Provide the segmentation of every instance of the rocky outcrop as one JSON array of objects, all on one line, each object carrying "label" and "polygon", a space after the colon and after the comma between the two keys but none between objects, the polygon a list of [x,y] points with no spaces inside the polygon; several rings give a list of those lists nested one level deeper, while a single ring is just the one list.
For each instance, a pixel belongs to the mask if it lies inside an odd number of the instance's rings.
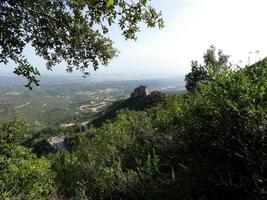
[{"label": "rocky outcrop", "polygon": [[65,137],[66,136],[59,136],[57,137],[51,137],[47,139],[47,142],[53,147],[57,150],[66,151],[67,149],[64,143]]},{"label": "rocky outcrop", "polygon": [[147,87],[142,85],[140,86],[136,88],[135,88],[134,92],[131,93],[131,98],[138,97],[145,97],[149,95],[149,92]]},{"label": "rocky outcrop", "polygon": [[81,129],[80,127],[81,132],[88,132],[89,131],[88,127],[89,121],[86,121],[81,123]]}]

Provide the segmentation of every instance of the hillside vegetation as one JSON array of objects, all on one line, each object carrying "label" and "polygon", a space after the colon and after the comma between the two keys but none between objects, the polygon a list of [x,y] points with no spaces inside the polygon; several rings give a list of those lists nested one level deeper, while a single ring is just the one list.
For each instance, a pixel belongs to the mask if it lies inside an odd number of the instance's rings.
[{"label": "hillside vegetation", "polygon": [[[132,109],[133,101],[138,102],[137,105],[141,105],[138,99],[133,99],[115,104],[107,111],[110,115],[101,114],[96,127],[91,127],[90,132],[77,134],[72,139],[72,146],[69,151],[50,154],[47,158],[37,157],[27,149],[18,144],[23,138],[13,139],[17,135],[24,135],[26,130],[13,125],[19,119],[14,119],[11,123],[1,124],[0,153],[0,198],[7,199],[24,199],[21,194],[27,194],[28,199],[78,199],[208,199],[214,200],[231,199],[243,200],[267,198],[267,164],[266,159],[267,145],[266,141],[267,125],[267,58],[249,67],[234,69],[224,61],[209,57],[203,66],[193,65],[192,73],[187,81],[191,80],[189,94],[165,95],[151,106],[142,105],[142,109]],[[197,76],[195,72],[203,72],[202,76]],[[114,109],[118,106],[123,109]]]}]

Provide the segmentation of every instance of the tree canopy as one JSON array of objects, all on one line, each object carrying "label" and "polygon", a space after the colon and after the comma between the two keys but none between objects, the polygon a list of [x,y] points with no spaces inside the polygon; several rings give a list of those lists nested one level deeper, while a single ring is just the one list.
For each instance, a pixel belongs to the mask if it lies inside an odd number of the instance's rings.
[{"label": "tree canopy", "polygon": [[36,199],[47,199],[50,194],[53,184],[52,175],[50,168],[50,163],[48,159],[43,157],[38,157],[29,149],[21,145],[20,144],[25,137],[29,132],[25,120],[21,117],[17,117],[8,122],[4,123],[0,123],[0,199],[27,199],[31,200]]},{"label": "tree canopy", "polygon": [[24,49],[27,44],[31,45],[34,49],[36,54],[45,60],[47,69],[51,70],[57,64],[63,61],[67,63],[66,70],[71,73],[74,69],[79,70],[85,75],[88,74],[91,67],[95,70],[102,65],[107,65],[111,59],[117,55],[117,51],[114,47],[111,39],[108,34],[109,30],[113,25],[117,25],[126,39],[137,39],[136,35],[140,28],[140,22],[144,23],[149,27],[163,27],[163,20],[160,13],[151,5],[150,0],[138,0],[134,1],[120,0],[60,0],[56,1],[52,0],[23,0],[19,1],[15,0],[5,0],[0,2],[0,63],[6,64],[12,60],[16,65],[15,74],[25,76],[28,80],[27,87],[31,88],[32,83],[39,85],[39,81],[36,77],[40,74],[36,66],[33,66],[27,59],[24,54]]},{"label": "tree canopy", "polygon": [[229,58],[230,56],[223,54],[222,50],[218,50],[217,54],[216,52],[216,48],[214,46],[210,46],[210,47],[206,52],[203,57],[204,61],[204,64],[199,64],[199,62],[197,61],[192,61],[191,64],[191,72],[189,73],[185,76],[186,86],[187,91],[191,93],[195,94],[198,92],[199,88],[198,89],[199,84],[204,83],[208,83],[210,80],[210,75],[208,71],[212,72],[225,69],[230,66],[229,62]]}]

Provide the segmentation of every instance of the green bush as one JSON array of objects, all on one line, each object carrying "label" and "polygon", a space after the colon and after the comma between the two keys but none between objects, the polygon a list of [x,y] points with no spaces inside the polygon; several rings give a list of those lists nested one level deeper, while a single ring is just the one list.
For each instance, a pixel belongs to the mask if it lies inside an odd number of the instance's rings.
[{"label": "green bush", "polygon": [[0,133],[1,137],[0,144],[0,199],[48,199],[53,186],[52,175],[50,167],[50,163],[47,159],[43,157],[39,158],[28,149],[18,144],[26,134],[27,136],[27,128],[23,119],[19,117],[14,118],[14,119],[7,123],[0,125]]},{"label": "green bush", "polygon": [[[186,76],[187,88],[190,93],[181,95],[165,95],[159,92],[155,92],[146,97],[128,99],[114,104],[98,116],[90,125],[97,128],[91,127],[89,132],[79,134],[76,129],[66,130],[51,127],[43,130],[26,141],[29,134],[25,121],[22,117],[17,117],[6,123],[0,124],[0,199],[50,199],[62,197],[66,199],[142,199],[146,200],[155,199],[177,199],[188,200],[197,199],[202,200],[207,199],[218,200],[231,199],[236,200],[267,199],[267,145],[266,141],[267,125],[267,58],[247,67],[234,69],[228,63],[228,56],[223,55],[221,51],[216,56],[215,48],[211,47],[204,56],[204,65],[192,62],[192,72]],[[43,152],[47,152],[46,138],[57,135],[67,135],[65,142],[69,146],[69,151],[52,153],[46,158],[40,156]],[[29,149],[23,146],[34,147],[35,152],[39,152],[39,157]]]},{"label": "green bush", "polygon": [[[167,163],[173,170],[176,180],[172,183],[173,189],[167,192],[169,194],[176,194],[176,198],[186,197],[186,199],[265,199],[267,194],[266,185],[266,158],[267,106],[267,62],[264,60],[256,64],[255,70],[248,72],[247,69],[232,70],[228,68],[210,71],[211,82],[200,85],[200,94],[187,98],[177,106],[175,100],[168,107],[164,108],[160,115],[155,118],[158,120],[162,118],[166,120],[162,124],[168,124],[163,132],[169,135],[174,131],[177,134],[172,139],[173,152],[173,158],[162,161]],[[178,110],[170,113],[177,113],[173,115],[169,113],[176,107]],[[181,166],[185,169],[181,171]],[[184,192],[182,188],[187,188]]]},{"label": "green bush", "polygon": [[144,180],[157,172],[159,159],[156,154],[147,138],[150,138],[153,131],[150,127],[150,123],[142,113],[130,111],[126,111],[119,114],[113,122],[106,123],[100,128],[92,129],[89,135],[84,136],[78,141],[81,143],[75,146],[71,154],[61,154],[56,157],[54,163],[54,168],[57,173],[57,181],[60,188],[69,198],[75,195],[80,196],[86,195],[90,199],[103,199],[110,197],[126,195],[129,191],[134,190],[139,182]]},{"label": "green bush", "polygon": [[7,146],[1,147],[0,162],[0,199],[47,199],[51,191],[52,187],[52,181],[51,176],[50,165],[49,161],[45,158],[38,158],[27,149],[23,147],[14,145]]},{"label": "green bush", "polygon": [[112,121],[106,121],[100,128],[91,128],[89,133],[73,138],[71,152],[58,154],[53,159],[53,168],[56,174],[57,190],[67,198],[75,197],[79,199],[213,199],[221,200],[228,199],[266,199],[267,195],[266,180],[267,167],[266,163],[267,103],[267,58],[260,62],[246,68],[233,70],[229,67],[220,67],[219,64],[212,68],[207,69],[209,81],[198,83],[198,90],[197,94],[169,95],[153,106],[147,108],[143,111],[129,111],[125,110],[118,113]]},{"label": "green bush", "polygon": [[18,144],[29,135],[29,132],[28,132],[25,120],[22,116],[17,116],[14,118],[6,123],[0,124],[0,133],[1,131],[0,138],[0,144],[4,143],[5,144]]}]

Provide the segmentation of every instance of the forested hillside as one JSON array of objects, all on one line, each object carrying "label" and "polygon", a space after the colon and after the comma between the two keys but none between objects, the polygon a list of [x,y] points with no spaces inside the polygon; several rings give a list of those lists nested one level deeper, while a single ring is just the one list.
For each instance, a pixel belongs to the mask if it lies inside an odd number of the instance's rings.
[{"label": "forested hillside", "polygon": [[[266,41],[267,30],[265,25],[267,2],[262,0],[226,0],[222,1],[208,0],[173,0],[165,1],[135,0],[0,0],[0,196],[0,200],[267,200],[267,62]],[[211,42],[222,45],[233,55],[234,59],[212,46],[204,53],[203,61],[191,61],[191,71],[187,63],[192,57],[199,58],[199,51]],[[77,71],[83,78],[97,73],[112,79],[86,79],[76,78]],[[152,32],[145,28],[164,28],[166,23],[165,31]],[[116,62],[110,62],[119,55],[120,50],[124,51]],[[43,76],[45,72],[55,74],[48,77]],[[14,74],[24,79],[14,78],[9,74]],[[110,68],[110,73],[106,72],[105,65]],[[155,77],[154,81],[145,77]],[[66,73],[75,73],[67,77]],[[126,40],[137,41],[126,43]]]},{"label": "forested hillside", "polygon": [[[243,68],[234,68],[226,62],[216,58],[213,50],[206,53],[209,57],[201,67],[197,66],[192,67],[192,72],[187,77],[187,87],[190,83],[189,93],[163,95],[157,102],[150,106],[143,106],[140,111],[131,109],[132,102],[128,102],[129,108],[122,103],[117,103],[122,109],[111,118],[97,127],[91,127],[89,132],[81,133],[71,138],[72,146],[68,151],[51,153],[46,157],[38,157],[29,149],[19,144],[27,137],[27,127],[23,125],[23,119],[16,118],[11,121],[0,125],[1,134],[0,143],[0,187],[2,199],[172,199],[243,199],[267,199],[266,153],[267,149],[266,136],[267,128],[267,59],[263,59],[254,65]],[[194,76],[200,70],[206,76]]]}]

